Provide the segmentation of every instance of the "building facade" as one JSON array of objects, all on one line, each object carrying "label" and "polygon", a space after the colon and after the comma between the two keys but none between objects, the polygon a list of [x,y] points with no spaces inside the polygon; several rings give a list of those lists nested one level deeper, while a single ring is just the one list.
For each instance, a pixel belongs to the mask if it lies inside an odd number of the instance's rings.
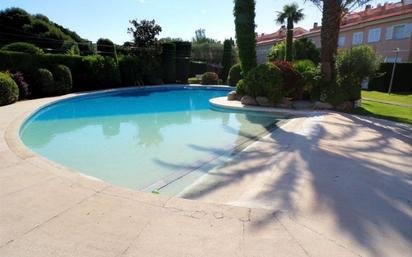
[{"label": "building facade", "polygon": [[[382,56],[383,61],[388,62],[394,62],[396,57],[396,51],[393,49],[399,49],[398,53],[397,62],[408,62],[412,61],[412,1],[408,0],[397,3],[387,3],[383,5],[379,5],[375,8],[369,5],[362,11],[347,14],[342,20],[339,37],[338,46],[341,49],[347,49],[359,45],[368,45],[374,48],[377,54]],[[257,38],[257,44],[258,60],[260,64],[266,61],[266,55],[264,58],[264,49],[269,49],[274,45],[285,39],[285,34],[282,39],[278,37],[272,39],[268,36],[273,34],[263,35]],[[313,27],[309,31],[302,33],[296,33],[294,39],[304,37],[311,39],[317,47],[321,48],[320,39],[320,34],[321,28],[316,22]]]}]

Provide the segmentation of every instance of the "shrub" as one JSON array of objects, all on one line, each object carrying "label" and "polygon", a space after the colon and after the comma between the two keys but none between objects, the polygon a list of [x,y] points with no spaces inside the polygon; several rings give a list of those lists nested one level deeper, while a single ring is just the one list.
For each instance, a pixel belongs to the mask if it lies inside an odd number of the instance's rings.
[{"label": "shrub", "polygon": [[303,94],[303,87],[298,83],[299,79],[298,74],[294,71],[293,66],[291,62],[283,61],[276,61],[272,63],[277,66],[280,70],[283,78],[282,86],[282,90],[285,95],[286,96],[291,97],[295,99],[301,99]]},{"label": "shrub", "polygon": [[[273,64],[269,63],[266,64],[262,64],[251,70],[246,76],[243,82],[239,82],[240,86],[244,88],[247,95],[250,95],[254,97],[261,96],[268,97],[271,102],[276,104],[283,98],[282,85],[283,80],[281,72],[279,68]],[[241,85],[244,83],[246,85]],[[242,89],[238,89],[241,91]]]},{"label": "shrub", "polygon": [[29,86],[25,80],[22,72],[16,72],[11,74],[12,79],[15,81],[19,89],[19,99],[24,99],[28,97],[30,95]]},{"label": "shrub", "polygon": [[201,82],[202,85],[217,85],[218,83],[219,78],[217,74],[213,72],[207,72],[202,75]]},{"label": "shrub", "polygon": [[44,54],[43,50],[32,44],[23,42],[15,42],[17,43],[12,43],[2,47],[1,49],[2,51],[19,52],[31,54]]},{"label": "shrub", "polygon": [[298,83],[300,88],[303,88],[304,94],[304,98],[309,98],[310,93],[314,90],[320,77],[320,70],[316,67],[312,61],[308,60],[301,60],[294,63],[293,66],[294,71],[298,74]]},{"label": "shrub", "polygon": [[55,83],[53,75],[48,69],[41,68],[36,71],[34,75],[35,81],[35,85],[33,89],[35,95],[40,96],[49,96],[55,94]]},{"label": "shrub", "polygon": [[365,45],[361,45],[344,51],[340,51],[337,57],[336,64],[337,71],[338,77],[338,82],[342,88],[344,86],[349,93],[348,100],[356,100],[360,99],[361,95],[361,84],[364,79],[370,77],[375,74],[379,67],[379,58],[371,47]]},{"label": "shrub", "polygon": [[121,76],[122,84],[126,86],[134,86],[139,85],[143,83],[143,77],[142,64],[140,60],[136,57],[132,56],[121,56],[119,59],[119,67]]},{"label": "shrub", "polygon": [[201,84],[201,80],[202,81],[200,78],[194,77],[192,77],[188,79],[188,84]]},{"label": "shrub", "polygon": [[97,53],[103,56],[107,56],[115,58],[117,58],[116,49],[114,43],[109,39],[101,38],[100,37],[96,43],[97,51]]},{"label": "shrub", "polygon": [[234,0],[234,6],[235,26],[237,43],[239,51],[239,57],[241,65],[242,73],[245,74],[249,71],[257,66],[256,46],[255,21],[255,0]]},{"label": "shrub", "polygon": [[167,83],[175,83],[176,81],[176,45],[173,43],[163,43],[162,46],[162,77],[166,84]]},{"label": "shrub", "polygon": [[246,95],[247,93],[245,80],[241,79],[243,80],[238,81],[237,85],[236,86],[236,91],[237,95],[242,96]]},{"label": "shrub", "polygon": [[0,72],[0,106],[9,104],[13,103],[17,101],[19,97],[19,89],[17,85],[14,80],[10,77],[10,75],[6,73]]},{"label": "shrub", "polygon": [[229,72],[228,78],[228,82],[227,82],[229,86],[236,86],[241,79],[242,78],[241,73],[241,68],[240,64],[235,64],[237,65],[232,66]]},{"label": "shrub", "polygon": [[72,90],[72,77],[70,69],[66,66],[62,65],[58,65],[53,68],[53,73],[55,81],[55,92],[52,94],[66,94],[71,92]]},{"label": "shrub", "polygon": [[[304,38],[293,41],[293,60],[303,60],[308,59],[315,63],[319,63],[320,59],[320,51],[310,39]],[[270,50],[267,55],[269,61],[281,61],[285,60],[285,56],[286,48],[285,42],[281,42],[273,46]]]},{"label": "shrub", "polygon": [[119,85],[121,81],[119,68],[116,62],[113,58],[109,57],[105,57],[98,55],[91,56],[87,56],[83,59],[83,63],[84,69],[82,73],[84,80],[89,86],[83,89],[94,89],[115,87]]}]

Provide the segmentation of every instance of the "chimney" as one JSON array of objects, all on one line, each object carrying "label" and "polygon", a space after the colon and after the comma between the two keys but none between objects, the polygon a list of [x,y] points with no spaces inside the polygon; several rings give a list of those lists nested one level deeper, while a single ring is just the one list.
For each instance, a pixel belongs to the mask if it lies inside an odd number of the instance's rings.
[{"label": "chimney", "polygon": [[317,29],[318,27],[318,22],[314,22],[313,27],[313,29]]}]

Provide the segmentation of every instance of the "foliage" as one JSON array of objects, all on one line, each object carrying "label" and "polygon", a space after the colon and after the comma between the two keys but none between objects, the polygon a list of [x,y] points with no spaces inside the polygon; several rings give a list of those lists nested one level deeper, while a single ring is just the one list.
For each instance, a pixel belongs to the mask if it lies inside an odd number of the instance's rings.
[{"label": "foliage", "polygon": [[277,66],[280,70],[282,75],[283,80],[282,81],[282,90],[284,94],[284,96],[290,97],[296,99],[301,99],[303,94],[303,88],[301,84],[299,83],[299,79],[298,75],[293,68],[293,66],[291,62],[285,61],[276,61],[272,63]]},{"label": "foliage", "polygon": [[96,44],[97,48],[97,53],[103,56],[108,56],[113,58],[117,58],[116,49],[116,48],[113,42],[109,39],[103,38],[99,38]]},{"label": "foliage", "polygon": [[195,44],[213,43],[217,43],[217,41],[213,39],[207,37],[205,31],[205,29],[201,29],[201,28],[195,31],[195,36],[192,40],[192,43]]},{"label": "foliage", "polygon": [[207,71],[207,64],[205,62],[191,61],[190,64],[190,76],[194,77],[194,76],[198,75],[203,74]]},{"label": "foliage", "polygon": [[121,75],[122,84],[125,86],[135,86],[139,85],[143,83],[143,72],[142,68],[143,64],[142,64],[140,59],[134,56],[121,56],[119,59],[119,67]]},{"label": "foliage", "polygon": [[162,46],[162,78],[165,83],[175,83],[176,81],[176,46],[174,42],[170,42],[168,43],[163,43]]},{"label": "foliage", "polygon": [[83,57],[83,74],[85,81],[88,85],[88,89],[92,89],[105,88],[115,87],[119,85],[121,81],[119,68],[116,62],[113,58],[109,57],[105,57],[98,55],[94,55],[90,56]]},{"label": "foliage", "polygon": [[[293,41],[293,60],[304,60],[308,59],[315,63],[319,63],[320,57],[320,51],[310,39],[304,38]],[[285,60],[285,56],[286,46],[284,41],[273,46],[268,54],[269,61]]]},{"label": "foliage", "polygon": [[293,67],[294,71],[298,74],[299,80],[298,78],[298,83],[300,88],[303,88],[304,94],[309,95],[312,91],[317,86],[317,82],[320,78],[320,70],[316,67],[312,61],[308,60],[301,60],[293,63]]},{"label": "foliage", "polygon": [[191,50],[192,44],[189,42],[175,42],[176,48],[176,77],[177,81],[179,81],[183,83],[186,83],[189,76],[190,70],[190,62]]},{"label": "foliage", "polygon": [[292,61],[293,55],[292,51],[293,34],[294,23],[298,23],[300,21],[304,18],[304,14],[302,12],[303,10],[299,8],[297,4],[293,3],[289,5],[285,5],[282,12],[278,12],[277,21],[278,23],[282,24],[287,23],[287,30],[286,45],[285,60],[288,61]]},{"label": "foliage", "polygon": [[227,80],[227,84],[230,86],[236,86],[241,79],[242,79],[241,72],[241,68],[240,64],[236,64],[232,66],[229,72],[228,78]]},{"label": "foliage", "polygon": [[243,80],[239,80],[236,86],[236,94],[239,96],[243,96],[247,94],[246,84],[245,80],[241,79]]},{"label": "foliage", "polygon": [[188,78],[188,84],[201,84],[201,81],[203,81],[199,78],[195,77],[192,77]]},{"label": "foliage", "polygon": [[22,72],[16,72],[11,74],[12,79],[15,81],[18,87],[19,91],[19,99],[24,99],[26,98],[30,95],[30,91],[28,83],[26,81]]},{"label": "foliage", "polygon": [[202,75],[201,82],[202,85],[217,85],[219,80],[218,74],[217,74],[213,72],[207,72]]},{"label": "foliage", "polygon": [[70,70],[67,66],[63,65],[58,65],[53,68],[53,74],[55,81],[55,92],[52,93],[55,94],[66,94],[71,92],[72,90],[72,75]]},{"label": "foliage", "polygon": [[33,93],[38,96],[50,96],[54,94],[55,94],[55,83],[53,75],[48,69],[47,69],[42,68],[38,69],[34,75],[35,79],[35,84],[33,89]]},{"label": "foliage", "polygon": [[[269,63],[260,65],[248,72],[244,80],[239,81],[238,85],[240,84],[244,89],[247,95],[250,95],[254,97],[261,96],[268,97],[271,102],[275,104],[281,101],[283,96],[282,85],[282,74],[280,69],[276,65]],[[244,83],[246,85],[241,85]]]},{"label": "foliage", "polygon": [[143,20],[139,21],[136,19],[134,20],[130,20],[129,22],[134,27],[129,27],[128,29],[128,33],[132,34],[135,45],[139,47],[150,47],[156,45],[157,45],[157,37],[163,29],[158,25],[156,24],[155,20]]},{"label": "foliage", "polygon": [[222,80],[226,82],[231,67],[233,63],[232,56],[232,46],[234,45],[234,41],[231,39],[224,41],[223,53],[222,60],[222,64],[223,68],[222,69],[221,76]]},{"label": "foliage", "polygon": [[11,43],[2,47],[1,49],[2,51],[21,52],[31,54],[42,54],[44,53],[43,50],[42,50],[36,46],[30,43],[20,42],[14,42],[16,43]]},{"label": "foliage", "polygon": [[65,41],[62,46],[62,52],[68,55],[72,55],[72,56],[76,55],[80,55],[80,51],[78,43],[73,41]]},{"label": "foliage", "polygon": [[0,32],[8,34],[1,43],[6,44],[17,42],[24,42],[31,43],[43,49],[52,49],[53,52],[61,52],[65,50],[62,46],[66,41],[75,42],[79,44],[81,52],[88,55],[91,51],[91,47],[87,40],[84,39],[74,32],[50,21],[46,16],[39,14],[35,15],[31,15],[22,9],[18,8],[8,8],[0,12]]},{"label": "foliage", "polygon": [[365,78],[373,76],[379,68],[380,60],[371,47],[365,45],[361,45],[350,49],[339,52],[336,62],[338,77],[338,82],[341,86],[346,88],[346,90],[349,94],[349,100],[355,100],[360,99],[361,89],[361,83]]},{"label": "foliage", "polygon": [[236,27],[236,37],[239,53],[239,57],[241,65],[242,73],[245,74],[257,66],[256,47],[255,20],[255,0],[235,0],[234,3],[235,29]]},{"label": "foliage", "polygon": [[17,85],[14,80],[10,77],[10,75],[6,73],[0,72],[0,106],[9,104],[13,103],[17,101],[19,97],[19,89]]}]

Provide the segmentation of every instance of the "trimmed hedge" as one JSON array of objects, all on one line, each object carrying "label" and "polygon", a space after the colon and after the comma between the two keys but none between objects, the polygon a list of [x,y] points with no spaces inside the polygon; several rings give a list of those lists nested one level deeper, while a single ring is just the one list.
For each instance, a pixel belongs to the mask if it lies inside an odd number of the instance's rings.
[{"label": "trimmed hedge", "polygon": [[33,88],[33,93],[38,96],[51,96],[55,94],[56,94],[55,83],[53,75],[48,69],[40,68],[35,72],[34,77],[34,82],[35,86]]},{"label": "trimmed hedge", "polygon": [[207,72],[202,75],[201,82],[202,85],[218,85],[219,81],[219,79],[218,74],[217,74],[213,72]]},{"label": "trimmed hedge", "polygon": [[55,80],[55,94],[66,94],[71,92],[72,90],[72,77],[70,69],[66,66],[64,65],[58,65],[53,68],[53,73]]},{"label": "trimmed hedge", "polygon": [[175,42],[176,48],[176,80],[185,83],[189,77],[190,69],[191,48],[192,46],[190,42]]},{"label": "trimmed hedge", "polygon": [[127,86],[135,86],[143,84],[143,74],[142,65],[140,59],[136,58],[132,56],[121,56],[119,59],[119,67],[122,81],[122,85]]},{"label": "trimmed hedge", "polygon": [[10,75],[6,73],[0,72],[0,106],[9,104],[13,103],[17,101],[19,97],[19,89],[17,85],[14,80],[10,77]]},{"label": "trimmed hedge", "polygon": [[83,77],[84,89],[90,89],[92,90],[104,88],[118,87],[121,83],[120,71],[118,66],[114,58],[110,57],[105,57],[98,55],[91,55],[83,58],[83,66],[84,72],[82,73]]},{"label": "trimmed hedge", "polygon": [[190,64],[190,75],[191,77],[195,77],[196,75],[205,74],[203,73],[207,72],[208,67],[206,63],[207,62],[201,62],[191,61]]},{"label": "trimmed hedge", "polygon": [[3,51],[7,51],[18,52],[33,54],[44,54],[43,50],[36,46],[30,43],[20,42],[16,42],[4,46],[0,49]]},{"label": "trimmed hedge", "polygon": [[175,83],[176,81],[176,47],[175,43],[163,43],[162,46],[162,78],[165,83]]},{"label": "trimmed hedge", "polygon": [[[396,66],[395,74],[394,78],[392,92],[412,92],[412,83],[410,79],[412,68],[412,63],[397,63]],[[378,72],[379,75],[371,79],[368,88],[370,90],[378,91],[383,92],[387,92],[389,88],[390,81],[393,67],[393,63],[381,63],[380,68]]]}]

